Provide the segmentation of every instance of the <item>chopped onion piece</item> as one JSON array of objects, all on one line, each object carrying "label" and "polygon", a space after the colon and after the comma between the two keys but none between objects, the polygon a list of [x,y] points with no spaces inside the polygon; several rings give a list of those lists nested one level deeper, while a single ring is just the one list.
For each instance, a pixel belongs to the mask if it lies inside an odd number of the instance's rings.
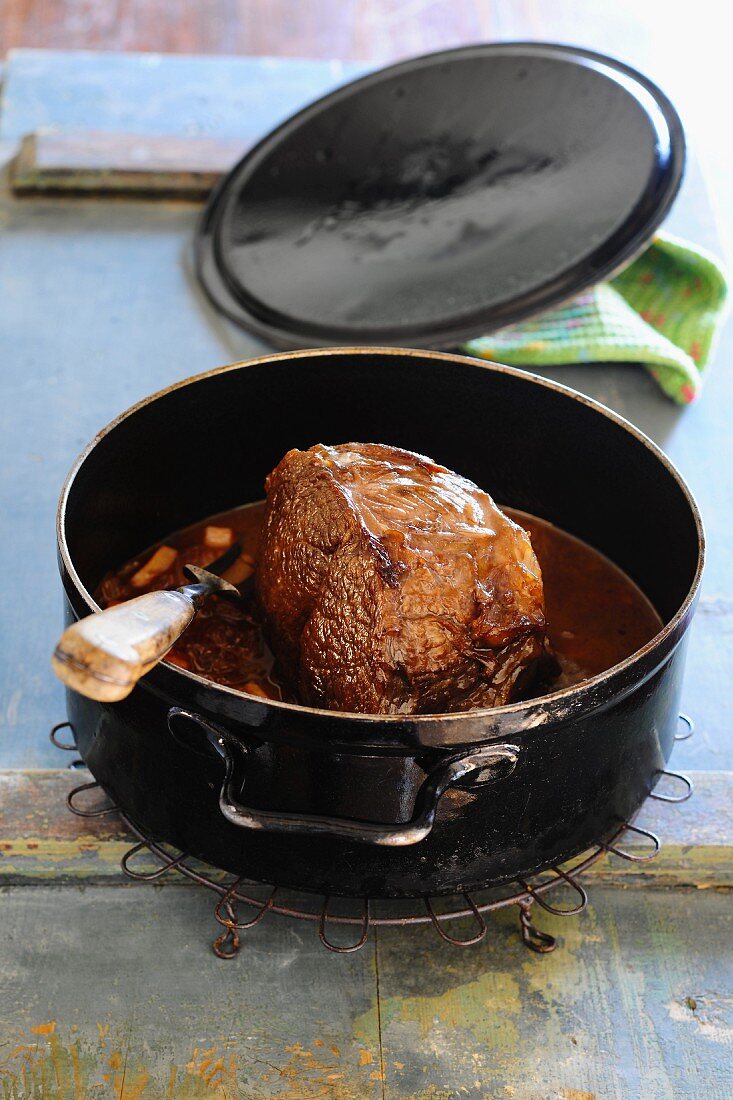
[{"label": "chopped onion piece", "polygon": [[185,655],[175,652],[169,652],[164,659],[168,662],[184,669],[190,669],[190,663]]},{"label": "chopped onion piece", "polygon": [[247,555],[240,555],[230,567],[221,574],[223,579],[234,585],[240,585],[252,575],[254,571],[254,567]]},{"label": "chopped onion piece", "polygon": [[136,588],[143,588],[150,584],[155,578],[168,571],[174,564],[178,556],[177,550],[169,546],[161,546],[154,553],[147,563],[140,568],[130,579],[130,584]]},{"label": "chopped onion piece", "polygon": [[244,685],[242,690],[249,694],[269,699],[271,697],[261,685],[253,681],[248,681]]},{"label": "chopped onion piece", "polygon": [[234,533],[232,529],[228,527],[220,527],[209,525],[204,529],[204,544],[208,547],[221,550],[225,550],[233,544],[234,540]]}]

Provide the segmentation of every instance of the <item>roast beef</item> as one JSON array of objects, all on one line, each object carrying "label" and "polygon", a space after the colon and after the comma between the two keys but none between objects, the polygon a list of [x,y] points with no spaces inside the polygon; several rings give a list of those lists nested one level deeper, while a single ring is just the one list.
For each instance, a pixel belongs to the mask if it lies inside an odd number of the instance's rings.
[{"label": "roast beef", "polygon": [[506,704],[525,687],[545,649],[545,621],[541,572],[527,533],[505,515],[477,485],[420,455],[386,445],[354,443],[289,451],[266,480],[267,506],[255,582],[267,636],[283,674],[301,704],[360,713],[439,713]]}]

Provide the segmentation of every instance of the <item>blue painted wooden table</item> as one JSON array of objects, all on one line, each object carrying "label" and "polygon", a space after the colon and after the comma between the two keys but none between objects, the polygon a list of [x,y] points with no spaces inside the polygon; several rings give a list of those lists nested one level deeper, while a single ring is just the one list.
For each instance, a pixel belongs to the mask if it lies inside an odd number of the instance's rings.
[{"label": "blue painted wooden table", "polygon": [[[733,1035],[732,825],[730,807],[733,740],[727,709],[733,654],[733,447],[731,432],[733,331],[725,332],[699,404],[680,412],[637,365],[556,368],[546,373],[605,402],[648,432],[677,463],[699,499],[709,536],[709,564],[691,641],[684,707],[695,716],[699,734],[677,748],[673,765],[697,772],[702,801],[684,817],[651,822],[672,836],[669,859],[656,878],[624,875],[619,864],[598,877],[592,910],[564,932],[565,950],[542,960],[523,952],[510,914],[500,916],[483,946],[460,955],[425,932],[381,934],[357,957],[325,956],[310,930],[283,921],[257,928],[237,961],[222,965],[208,950],[212,902],[192,889],[121,886],[116,863],[129,842],[121,825],[81,826],[58,810],[70,780],[46,734],[63,716],[63,697],[47,663],[60,624],[60,591],[55,562],[54,511],[59,488],[76,453],[101,426],[134,401],[182,377],[259,353],[263,346],[213,313],[191,276],[190,245],[199,207],[167,202],[13,198],[6,185],[0,196],[0,302],[3,400],[0,406],[0,490],[3,659],[0,663],[0,961],[0,1081],[3,1097],[232,1097],[457,1099],[505,1096],[525,1100],[729,1095]],[[355,72],[337,63],[26,53],[9,59],[0,118],[0,141],[7,160],[26,131],[88,129],[242,139],[243,146],[302,103]],[[715,250],[716,231],[694,161],[667,228]]]}]

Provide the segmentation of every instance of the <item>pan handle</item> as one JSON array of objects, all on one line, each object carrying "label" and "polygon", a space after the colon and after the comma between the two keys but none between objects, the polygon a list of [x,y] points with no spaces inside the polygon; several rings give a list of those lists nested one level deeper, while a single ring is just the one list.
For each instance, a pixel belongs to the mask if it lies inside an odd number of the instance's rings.
[{"label": "pan handle", "polygon": [[427,776],[417,794],[412,819],[406,823],[386,824],[330,817],[251,809],[238,802],[234,794],[235,755],[238,750],[246,756],[249,748],[226,731],[197,714],[178,708],[171,708],[168,715],[168,729],[176,736],[171,724],[176,718],[185,718],[198,725],[225,764],[225,774],[219,798],[219,806],[224,817],[233,824],[243,828],[286,834],[323,835],[362,843],[393,847],[413,845],[424,839],[432,830],[440,797],[454,783],[472,776],[472,783],[483,783],[506,777],[514,771],[519,758],[519,746],[508,744],[491,744],[475,750],[453,755],[436,766]]}]

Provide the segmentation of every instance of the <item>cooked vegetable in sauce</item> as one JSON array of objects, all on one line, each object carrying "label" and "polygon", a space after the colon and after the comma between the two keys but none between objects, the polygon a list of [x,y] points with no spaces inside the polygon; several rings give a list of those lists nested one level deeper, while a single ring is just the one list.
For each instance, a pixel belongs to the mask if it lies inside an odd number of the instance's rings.
[{"label": "cooked vegetable in sauce", "polygon": [[[241,589],[242,599],[211,596],[165,660],[216,682],[257,696],[298,702],[284,687],[264,638],[254,594],[253,579],[264,512],[264,501],[212,517],[174,534],[104,578],[95,595],[101,607],[108,607],[148,591],[177,587],[188,582],[182,571],[186,563],[207,567],[237,540],[242,548],[241,554],[222,576]],[[562,671],[554,683],[542,685],[544,692],[571,685],[602,672],[633,654],[654,637],[662,627],[661,619],[638,587],[616,566],[591,547],[541,519],[508,508],[503,511],[528,531],[542,572],[549,641]]]}]

